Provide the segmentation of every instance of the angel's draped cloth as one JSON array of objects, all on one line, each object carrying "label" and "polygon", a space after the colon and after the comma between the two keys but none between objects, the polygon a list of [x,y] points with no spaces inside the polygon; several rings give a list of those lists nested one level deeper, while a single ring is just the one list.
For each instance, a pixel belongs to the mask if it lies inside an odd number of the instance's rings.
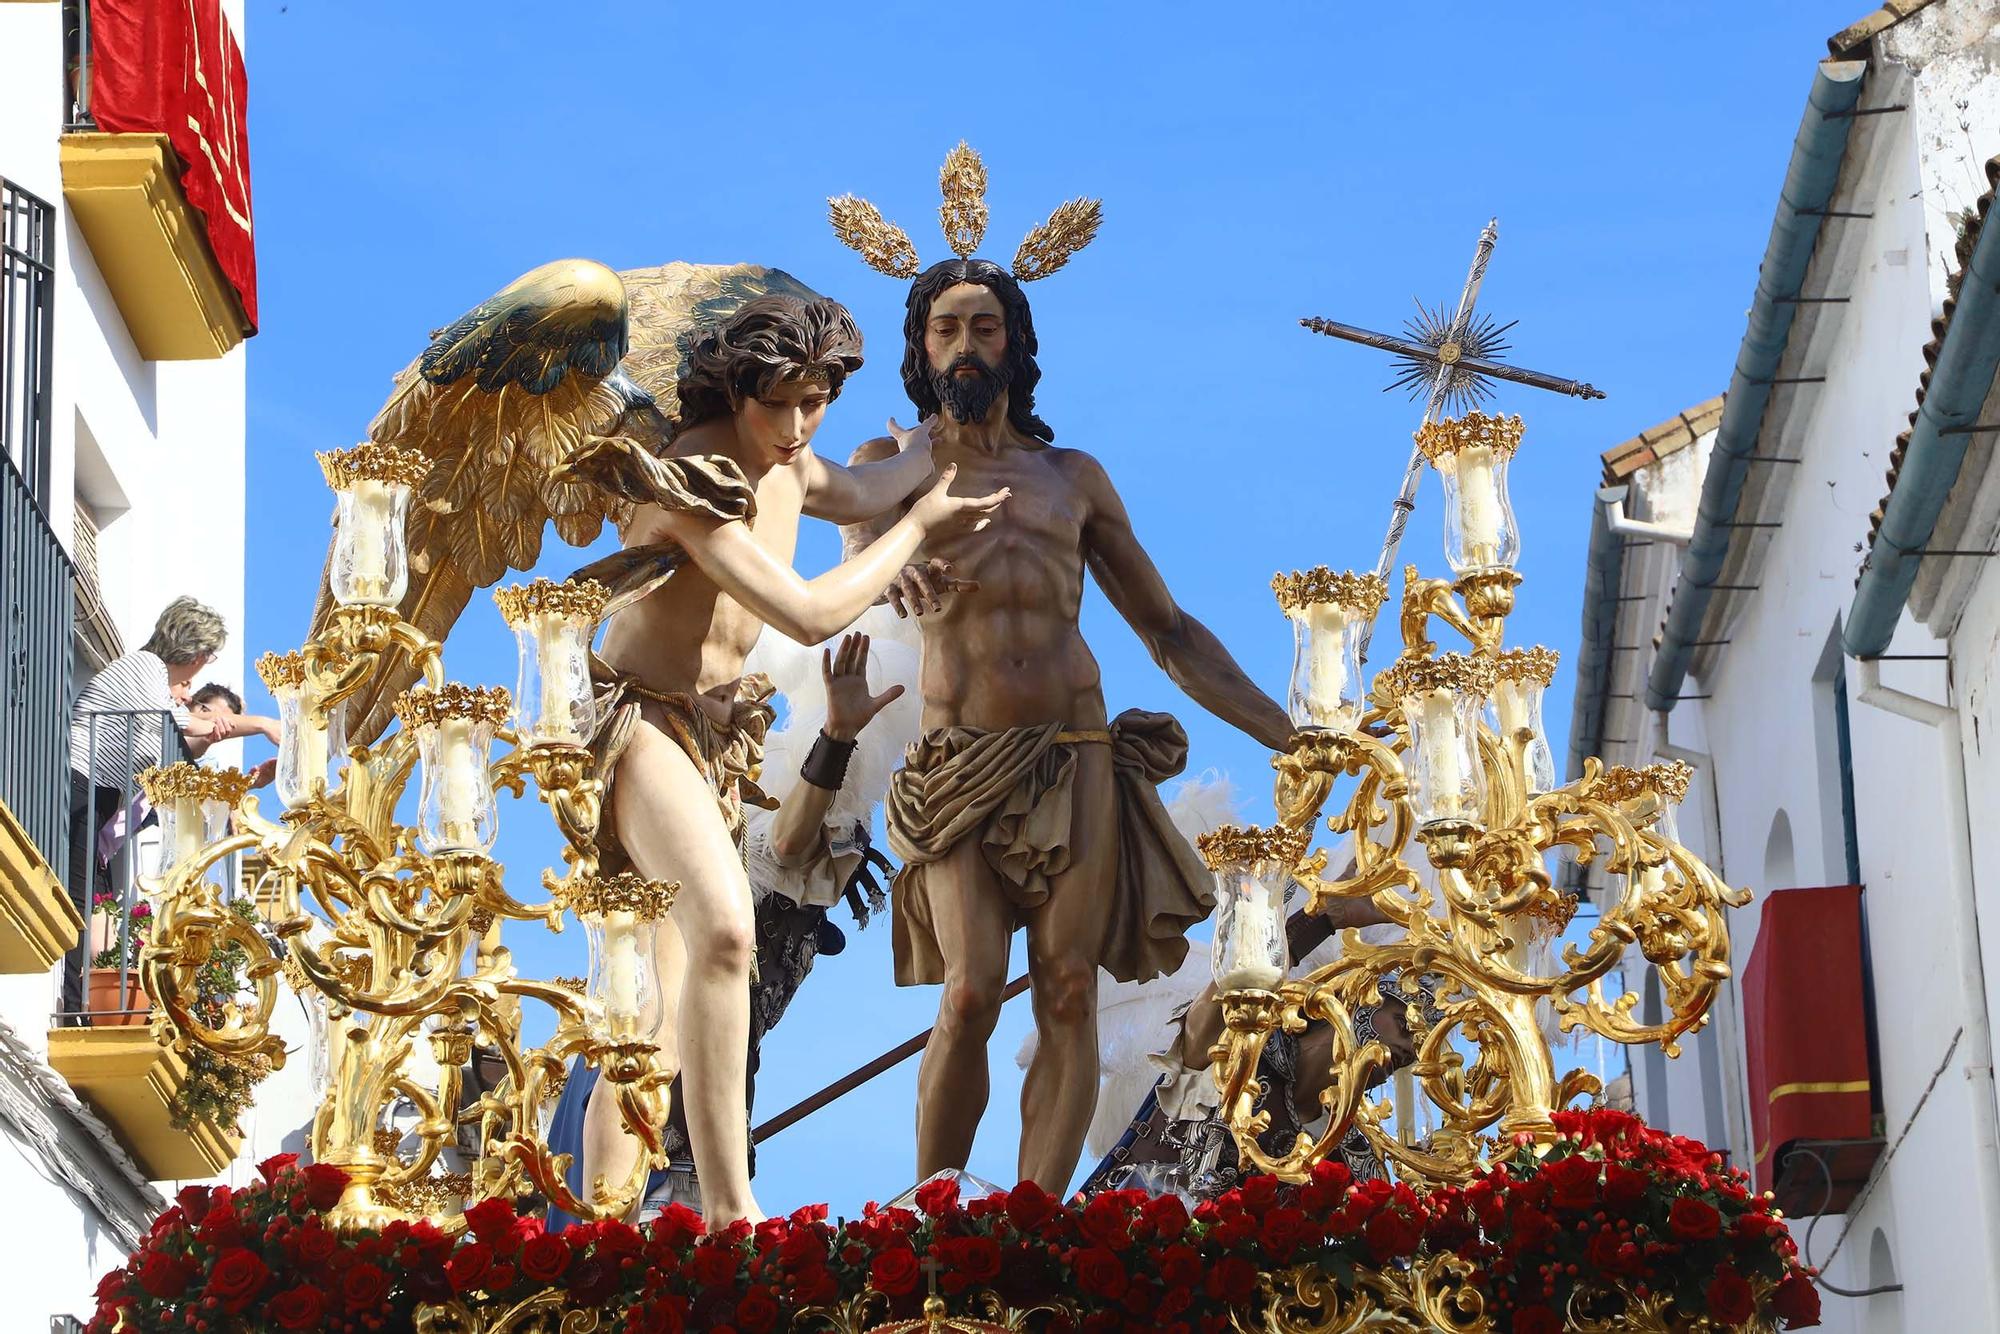
[{"label": "angel's draped cloth", "polygon": [[974,838],[1017,918],[1048,900],[1053,879],[1069,869],[1078,745],[1105,744],[1111,746],[1118,821],[1119,854],[1098,963],[1120,981],[1143,981],[1177,968],[1187,953],[1186,930],[1207,917],[1214,903],[1212,879],[1167,814],[1156,785],[1184,770],[1188,745],[1185,732],[1171,715],[1133,709],[1118,716],[1107,730],[1073,731],[1058,723],[991,731],[959,726],[934,729],[911,746],[889,789],[887,823],[890,845],[903,862],[891,894],[896,982],[906,986],[944,982],[946,969],[933,920],[931,866],[967,838]]}]

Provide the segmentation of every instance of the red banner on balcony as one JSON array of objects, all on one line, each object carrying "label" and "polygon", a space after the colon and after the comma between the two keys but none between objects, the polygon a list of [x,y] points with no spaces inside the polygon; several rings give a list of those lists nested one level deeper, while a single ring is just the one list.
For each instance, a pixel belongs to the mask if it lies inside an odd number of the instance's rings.
[{"label": "red banner on balcony", "polygon": [[208,241],[220,268],[236,290],[251,329],[257,325],[256,272],[247,140],[247,81],[241,50],[217,0],[89,0],[92,70],[90,111],[99,128],[110,133],[165,133],[184,166],[182,185],[190,204],[205,217]]},{"label": "red banner on balcony", "polygon": [[1779,890],[1765,897],[1756,941],[1742,979],[1751,1120],[1758,1188],[1772,1189],[1782,1146],[1794,1140],[1866,1140],[1872,1132],[1866,1009],[1864,1005],[1859,886]]}]

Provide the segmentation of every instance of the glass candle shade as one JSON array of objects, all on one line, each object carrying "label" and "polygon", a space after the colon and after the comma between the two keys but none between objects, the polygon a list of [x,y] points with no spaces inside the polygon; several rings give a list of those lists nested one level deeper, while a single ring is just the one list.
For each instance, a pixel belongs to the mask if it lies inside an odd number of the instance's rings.
[{"label": "glass candle shade", "polygon": [[585,991],[596,1004],[589,1021],[593,1037],[602,1042],[627,1043],[650,1041],[661,1023],[663,996],[656,961],[657,934],[670,909],[677,886],[644,879],[630,872],[586,880],[569,902],[586,934],[589,963]]},{"label": "glass candle shade", "polygon": [[561,582],[541,579],[495,591],[495,601],[516,636],[519,656],[518,688],[515,693],[515,725],[523,742],[582,744],[594,730],[594,695],[590,673],[590,648],[598,621],[610,596],[607,588],[593,580]]},{"label": "glass candle shade", "polygon": [[1199,837],[1196,845],[1215,878],[1218,899],[1212,948],[1213,973],[1218,994],[1247,990],[1274,991],[1282,984],[1290,965],[1286,927],[1285,897],[1293,869],[1305,855],[1309,835],[1283,827],[1269,829],[1224,825]]},{"label": "glass candle shade", "polygon": [[313,692],[302,653],[267,654],[258,660],[257,669],[278,704],[281,726],[276,782],[279,799],[289,808],[295,808],[330,789],[345,755],[344,706],[337,705],[316,719]]},{"label": "glass candle shade", "polygon": [[1332,571],[1324,567],[1274,577],[1273,585],[1280,607],[1294,625],[1295,653],[1288,700],[1288,713],[1295,726],[1354,730],[1365,711],[1365,693],[1361,677],[1360,644],[1387,594],[1385,581],[1374,575]]},{"label": "glass candle shade", "polygon": [[1670,844],[1679,845],[1676,810],[1687,794],[1693,773],[1692,767],[1681,760],[1649,764],[1640,768],[1617,765],[1606,766],[1593,795],[1600,800],[1618,803],[1656,835]]},{"label": "glass candle shade", "polygon": [[420,454],[381,445],[365,444],[349,449],[318,454],[325,478],[337,494],[336,528],[327,577],[333,598],[341,606],[398,606],[406,592],[408,579],[406,520],[412,489],[422,478],[429,464]]},{"label": "glass candle shade", "polygon": [[1459,574],[1513,568],[1519,556],[1519,531],[1507,492],[1507,467],[1522,438],[1521,418],[1495,417],[1475,412],[1426,426],[1417,435],[1417,442],[1440,476],[1446,494],[1445,517],[1446,555],[1453,572]]},{"label": "glass candle shade", "polygon": [[148,802],[158,813],[161,842],[159,875],[164,878],[200,855],[206,846],[226,836],[230,815],[249,791],[249,776],[233,769],[208,769],[182,762],[167,766],[147,769],[137,777]]},{"label": "glass candle shade", "polygon": [[1491,659],[1451,653],[1431,658],[1404,658],[1385,671],[1377,686],[1400,703],[1410,744],[1405,758],[1414,810],[1421,826],[1441,823],[1480,824],[1486,788],[1484,767],[1478,745],[1478,725],[1488,697],[1495,683],[1496,669]]},{"label": "glass candle shade", "polygon": [[1554,757],[1542,721],[1543,692],[1551,684],[1559,658],[1553,650],[1537,647],[1504,651],[1496,657],[1497,677],[1491,698],[1489,718],[1508,755],[1517,759],[1526,791],[1531,795],[1547,792],[1557,786]]},{"label": "glass candle shade", "polygon": [[396,707],[404,725],[416,731],[422,774],[418,813],[419,843],[430,853],[452,850],[490,851],[497,833],[496,802],[489,769],[491,744],[495,729],[504,722],[511,708],[509,692],[503,688],[469,687],[453,683],[439,688],[417,687],[400,696]]}]

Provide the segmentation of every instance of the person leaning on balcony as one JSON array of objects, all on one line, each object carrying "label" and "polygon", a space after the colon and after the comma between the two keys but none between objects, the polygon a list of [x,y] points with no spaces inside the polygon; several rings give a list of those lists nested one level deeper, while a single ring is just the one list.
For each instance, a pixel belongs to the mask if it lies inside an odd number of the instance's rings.
[{"label": "person leaning on balcony", "polygon": [[[279,719],[267,716],[245,714],[242,697],[227,686],[216,682],[209,682],[193,690],[186,701],[189,712],[197,719],[205,719],[227,725],[229,739],[262,736],[274,745],[282,743],[282,726]],[[274,781],[277,760],[270,757],[247,770],[253,788],[266,786]],[[210,745],[225,738],[216,736],[211,738]]]},{"label": "person leaning on balcony", "polygon": [[[182,701],[196,674],[215,659],[226,639],[226,626],[220,613],[185,595],[172,601],[161,613],[150,637],[140,649],[115,659],[86,683],[76,700],[70,735],[71,823],[67,887],[80,915],[88,921],[90,882],[99,828],[123,810],[138,772],[162,762],[162,728],[146,713],[170,715],[189,753],[198,757],[213,743],[231,736],[229,721],[193,715]],[[81,951],[71,951],[64,962],[61,1009],[69,1013],[82,1009],[83,976]]]}]

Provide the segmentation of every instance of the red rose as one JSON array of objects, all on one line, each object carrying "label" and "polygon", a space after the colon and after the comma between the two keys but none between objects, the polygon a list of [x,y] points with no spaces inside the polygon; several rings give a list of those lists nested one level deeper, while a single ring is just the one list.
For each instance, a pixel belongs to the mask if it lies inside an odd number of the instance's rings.
[{"label": "red rose", "polygon": [[1238,1212],[1224,1217],[1212,1225],[1209,1236],[1222,1248],[1231,1249],[1248,1242],[1256,1236],[1258,1226],[1249,1215]]},{"label": "red rose", "polygon": [[282,1330],[305,1330],[319,1327],[323,1316],[324,1296],[314,1285],[301,1284],[277,1294],[265,1308],[266,1316]]},{"label": "red rose", "polygon": [[1562,1320],[1551,1307],[1537,1304],[1518,1308],[1514,1315],[1511,1334],[1562,1334],[1564,1327]]},{"label": "red rose", "polygon": [[1038,1228],[1056,1212],[1059,1206],[1054,1198],[1032,1181],[1024,1181],[1008,1193],[1006,1211],[1009,1219],[1018,1231],[1029,1232]]},{"label": "red rose", "polygon": [[942,1217],[957,1210],[959,1198],[959,1187],[955,1179],[946,1175],[940,1175],[922,1183],[915,1192],[915,1201],[921,1211],[934,1218]]},{"label": "red rose", "polygon": [[1260,1241],[1273,1258],[1281,1262],[1289,1259],[1292,1254],[1314,1231],[1303,1211],[1286,1205],[1271,1209],[1260,1230]]},{"label": "red rose", "polygon": [[700,1215],[683,1205],[675,1203],[670,1205],[651,1223],[652,1237],[675,1250],[685,1250],[703,1233],[704,1225]]},{"label": "red rose", "polygon": [[876,1255],[869,1268],[869,1284],[880,1292],[890,1296],[903,1296],[914,1290],[919,1272],[919,1264],[913,1249],[906,1246],[898,1246],[883,1251]]},{"label": "red rose", "polygon": [[778,1304],[761,1288],[753,1288],[736,1305],[735,1324],[747,1334],[764,1334],[775,1326],[779,1313]]},{"label": "red rose", "polygon": [[1645,1173],[1614,1162],[1606,1164],[1604,1171],[1604,1198],[1606,1203],[1621,1208],[1636,1204],[1644,1198],[1650,1185],[1650,1180]]},{"label": "red rose", "polygon": [[1587,1256],[1591,1265],[1612,1276],[1628,1276],[1639,1270],[1641,1258],[1635,1245],[1622,1239],[1616,1232],[1607,1227],[1592,1235],[1587,1250]]},{"label": "red rose", "polygon": [[1255,1289],[1257,1270],[1254,1264],[1243,1257],[1227,1256],[1219,1260],[1209,1269],[1205,1289],[1209,1298],[1230,1306],[1238,1306],[1248,1301]]},{"label": "red rose", "polygon": [[446,1270],[454,1292],[465,1293],[481,1286],[493,1266],[494,1259],[491,1247],[484,1242],[474,1241],[460,1248],[447,1263]]},{"label": "red rose", "polygon": [[190,1266],[179,1258],[155,1251],[148,1254],[137,1276],[139,1285],[151,1296],[164,1302],[182,1296],[192,1275]]},{"label": "red rose", "polygon": [[1422,1226],[1416,1219],[1406,1216],[1397,1210],[1389,1209],[1370,1219],[1365,1229],[1365,1238],[1372,1256],[1379,1261],[1413,1254],[1422,1241]]},{"label": "red rose", "polygon": [[207,1288],[208,1295],[215,1297],[230,1314],[240,1313],[261,1289],[269,1275],[269,1270],[259,1257],[246,1249],[238,1247],[222,1253],[211,1272]]},{"label": "red rose", "polygon": [[295,1166],[299,1155],[288,1153],[273,1156],[259,1163],[256,1168],[264,1181],[268,1183],[275,1182],[277,1176]]},{"label": "red rose", "polygon": [[1720,1229],[1720,1216],[1717,1210],[1705,1201],[1695,1197],[1679,1197],[1672,1203],[1668,1219],[1669,1229],[1675,1237],[1685,1241],[1700,1241],[1716,1238]]},{"label": "red rose", "polygon": [[1260,1175],[1247,1178],[1239,1188],[1244,1206],[1252,1211],[1261,1213],[1276,1204],[1280,1182],[1274,1176]]},{"label": "red rose", "polygon": [[1171,1240],[1182,1237],[1190,1220],[1185,1206],[1176,1195],[1166,1194],[1148,1200],[1140,1206],[1140,1217],[1154,1236],[1162,1240]]},{"label": "red rose", "polygon": [[302,1168],[306,1199],[313,1209],[323,1211],[330,1209],[339,1202],[349,1182],[349,1176],[345,1171],[329,1164],[314,1163]]},{"label": "red rose", "polygon": [[568,1266],[570,1258],[569,1248],[559,1236],[543,1233],[527,1239],[520,1252],[519,1265],[521,1272],[532,1281],[548,1283],[561,1276]]},{"label": "red rose", "polygon": [[1589,1211],[1597,1204],[1600,1164],[1595,1160],[1578,1154],[1548,1164],[1543,1171],[1550,1184],[1552,1203],[1556,1208]]},{"label": "red rose", "polygon": [[[587,1307],[601,1305],[617,1287],[618,1271],[597,1256],[590,1256],[573,1262],[565,1277],[565,1287],[575,1304]],[[733,1279],[733,1267],[729,1278]]]},{"label": "red rose", "polygon": [[1705,1294],[1709,1317],[1723,1324],[1733,1326],[1747,1322],[1755,1312],[1754,1297],[1749,1283],[1732,1269],[1725,1267],[1720,1269],[1708,1285]]},{"label": "red rose", "polygon": [[1183,1244],[1167,1246],[1160,1256],[1159,1270],[1162,1280],[1171,1287],[1193,1288],[1199,1281],[1203,1273],[1199,1254],[1193,1247]]},{"label": "red rose", "polygon": [[1079,1229],[1085,1238],[1099,1246],[1115,1250],[1125,1248],[1131,1241],[1129,1212],[1124,1202],[1110,1192],[1094,1196],[1085,1206],[1078,1223]]},{"label": "red rose", "polygon": [[1109,1300],[1115,1300],[1123,1295],[1129,1285],[1129,1277],[1121,1260],[1110,1250],[1102,1246],[1094,1246],[1077,1252],[1073,1260],[1073,1266],[1079,1286],[1085,1293]]},{"label": "red rose", "polygon": [[466,1210],[464,1215],[468,1229],[481,1241],[494,1242],[505,1236],[515,1222],[516,1212],[511,1202],[496,1197],[486,1197]]},{"label": "red rose", "polygon": [[1517,1252],[1539,1250],[1548,1244],[1556,1235],[1557,1225],[1552,1217],[1537,1208],[1524,1208],[1515,1213],[1513,1220],[1513,1235],[1511,1248]]},{"label": "red rose", "polygon": [[1784,1321],[1787,1328],[1799,1328],[1819,1325],[1821,1317],[1821,1305],[1816,1285],[1806,1273],[1794,1270],[1786,1276],[1772,1293],[1772,1312]]},{"label": "red rose", "polygon": [[992,1238],[980,1236],[947,1239],[939,1243],[940,1259],[970,1284],[986,1284],[997,1278],[1000,1272],[1001,1258],[999,1246]]},{"label": "red rose", "polygon": [[385,1272],[376,1264],[364,1262],[355,1265],[347,1270],[341,1281],[342,1300],[348,1310],[362,1312],[374,1310],[383,1304],[389,1291],[389,1281]]},{"label": "red rose", "polygon": [[717,1287],[735,1282],[739,1267],[739,1258],[734,1250],[717,1244],[707,1243],[696,1247],[690,1257],[688,1269],[695,1284],[700,1287]]},{"label": "red rose", "polygon": [[210,1188],[199,1185],[185,1186],[177,1193],[176,1202],[182,1216],[188,1219],[199,1219],[208,1212],[210,1197]]},{"label": "red rose", "polygon": [[196,1232],[202,1241],[218,1249],[239,1245],[243,1238],[242,1225],[232,1205],[226,1202],[214,1205],[202,1220]]}]

